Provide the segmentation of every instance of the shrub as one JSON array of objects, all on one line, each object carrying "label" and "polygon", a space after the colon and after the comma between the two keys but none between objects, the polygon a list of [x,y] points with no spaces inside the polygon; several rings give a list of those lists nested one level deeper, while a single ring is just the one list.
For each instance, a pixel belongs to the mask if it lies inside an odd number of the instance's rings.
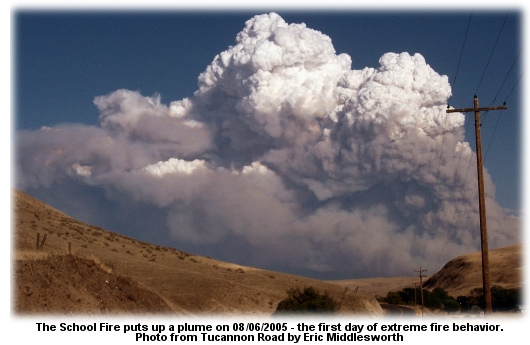
[{"label": "shrub", "polygon": [[277,306],[276,313],[287,313],[291,312],[306,313],[332,313],[336,311],[338,306],[337,302],[326,293],[321,293],[315,288],[313,286],[305,288],[302,292],[299,288],[287,290],[288,297],[281,301]]}]

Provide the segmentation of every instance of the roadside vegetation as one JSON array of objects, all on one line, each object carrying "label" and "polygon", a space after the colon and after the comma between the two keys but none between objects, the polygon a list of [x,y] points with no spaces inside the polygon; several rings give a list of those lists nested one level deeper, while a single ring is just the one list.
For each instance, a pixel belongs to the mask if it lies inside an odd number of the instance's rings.
[{"label": "roadside vegetation", "polygon": [[318,289],[311,286],[303,289],[303,291],[298,288],[287,290],[287,297],[279,303],[276,310],[275,314],[298,313],[334,313],[338,308],[338,303],[326,293],[320,293]]},{"label": "roadside vegetation", "polygon": [[[443,288],[435,288],[433,291],[423,290],[424,304],[425,308],[443,310],[449,313],[460,312],[480,312],[485,306],[482,288],[476,288],[470,291],[469,295],[465,296],[458,296],[456,299],[448,294]],[[492,308],[494,312],[499,312],[518,311],[518,307],[522,302],[522,292],[521,288],[513,289],[508,289],[498,286],[491,287],[492,301]],[[421,293],[419,288],[405,288],[400,291],[394,291],[388,292],[386,297],[376,296],[377,300],[381,303],[400,305],[410,305],[412,306],[421,305]]]},{"label": "roadside vegetation", "polygon": [[[492,306],[492,310],[497,312],[520,311],[518,306],[523,304],[522,298],[523,294],[522,288],[512,288],[508,289],[498,286],[491,286]],[[475,306],[483,310],[485,306],[484,297],[482,288],[476,288],[467,296],[458,296],[456,299],[462,307],[462,311],[470,311]]]}]

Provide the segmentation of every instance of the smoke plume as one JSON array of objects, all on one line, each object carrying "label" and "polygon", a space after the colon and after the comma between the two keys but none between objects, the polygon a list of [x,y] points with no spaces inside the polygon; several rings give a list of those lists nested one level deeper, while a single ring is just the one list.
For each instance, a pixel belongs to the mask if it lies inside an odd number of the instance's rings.
[{"label": "smoke plume", "polygon": [[[329,37],[302,24],[288,24],[276,13],[251,18],[236,38],[235,44],[219,54],[198,78],[198,90],[190,97],[163,105],[158,95],[147,97],[129,90],[119,90],[93,100],[100,112],[99,126],[61,125],[17,133],[16,181],[19,188],[29,191],[55,188],[68,181],[104,190],[117,204],[124,197],[138,205],[155,205],[165,212],[167,228],[175,242],[203,246],[223,257],[245,264],[291,272],[309,272],[313,275],[341,278],[360,276],[408,275],[419,265],[436,271],[451,257],[479,249],[480,237],[476,183],[475,154],[464,140],[464,114],[445,112],[451,91],[447,76],[441,76],[431,68],[420,54],[388,53],[379,58],[380,67],[351,70],[351,56],[336,53]],[[487,172],[485,177],[490,247],[496,247],[519,242],[518,219],[507,216],[495,202],[495,188]],[[228,243],[237,250],[230,254],[220,254]]]}]

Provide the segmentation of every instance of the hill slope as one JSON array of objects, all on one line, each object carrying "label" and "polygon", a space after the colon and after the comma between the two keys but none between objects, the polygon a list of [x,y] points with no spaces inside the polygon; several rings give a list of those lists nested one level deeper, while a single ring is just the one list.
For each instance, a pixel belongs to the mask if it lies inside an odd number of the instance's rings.
[{"label": "hill slope", "polygon": [[[456,257],[448,262],[440,271],[433,275],[424,283],[424,287],[430,290],[439,287],[445,289],[451,296],[467,295],[475,288],[482,288],[482,261],[480,252],[476,252]],[[523,286],[522,275],[523,267],[522,262],[523,248],[522,243],[489,251],[489,260],[490,282],[491,286],[498,285],[505,288],[515,288]]]},{"label": "hill slope", "polygon": [[[13,194],[14,227],[13,231],[14,259],[13,307],[17,313],[169,313],[183,315],[194,315],[205,313],[270,315],[290,288],[313,286],[342,302],[340,312],[367,315],[380,315],[384,312],[372,295],[351,291],[332,283],[291,275],[232,264],[144,242],[80,222],[16,189]],[[41,241],[47,235],[42,249],[37,250],[37,237]]]}]

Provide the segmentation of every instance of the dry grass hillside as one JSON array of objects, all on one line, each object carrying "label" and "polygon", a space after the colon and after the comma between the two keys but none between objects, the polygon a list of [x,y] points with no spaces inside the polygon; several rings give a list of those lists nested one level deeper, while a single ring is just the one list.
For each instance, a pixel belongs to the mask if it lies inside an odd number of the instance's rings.
[{"label": "dry grass hillside", "polygon": [[[480,252],[475,252],[457,257],[449,261],[440,271],[433,275],[424,283],[424,287],[430,290],[439,287],[445,289],[451,296],[467,295],[475,288],[482,288],[482,261]],[[497,285],[506,288],[515,288],[523,286],[523,248],[522,243],[489,251],[489,258],[490,286]]]},{"label": "dry grass hillside", "polygon": [[[338,284],[233,264],[191,254],[172,248],[159,246],[144,242],[80,222],[16,189],[13,193],[13,270],[12,302],[14,312],[20,314],[37,313],[82,314],[147,313],[168,313],[180,315],[223,314],[250,315],[271,315],[279,302],[286,297],[286,291],[292,288],[314,286],[323,292],[327,292],[341,304],[340,313],[356,314],[376,316],[384,313],[373,295],[346,289]],[[41,243],[46,235],[42,248],[37,249],[37,237]]]}]

